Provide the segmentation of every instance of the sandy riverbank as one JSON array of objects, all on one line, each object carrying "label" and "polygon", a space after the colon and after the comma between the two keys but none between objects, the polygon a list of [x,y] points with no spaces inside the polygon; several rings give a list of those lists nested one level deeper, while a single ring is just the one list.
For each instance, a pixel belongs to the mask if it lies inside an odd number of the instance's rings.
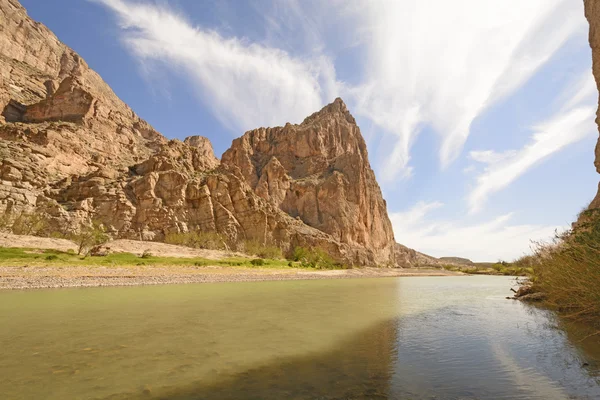
[{"label": "sandy riverbank", "polygon": [[444,276],[461,274],[435,269],[393,269],[365,268],[346,270],[316,270],[259,268],[215,267],[179,267],[0,267],[0,289],[32,289],[78,287],[122,286],[197,283],[242,282],[295,280],[336,279],[414,276]]}]

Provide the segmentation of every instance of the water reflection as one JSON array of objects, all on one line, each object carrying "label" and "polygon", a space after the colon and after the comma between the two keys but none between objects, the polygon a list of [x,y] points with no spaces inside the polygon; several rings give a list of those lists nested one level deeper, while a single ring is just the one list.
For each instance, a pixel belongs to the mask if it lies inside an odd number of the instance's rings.
[{"label": "water reflection", "polygon": [[125,393],[118,396],[110,396],[109,399],[146,399],[150,398],[180,400],[203,399],[373,399],[385,399],[389,397],[395,346],[397,342],[396,333],[397,324],[394,320],[380,323],[353,336],[350,340],[341,342],[337,348],[328,351],[306,355],[279,359],[273,363],[256,367],[209,383],[201,380],[182,387],[160,388],[156,390],[148,387],[144,393]]},{"label": "water reflection", "polygon": [[202,285],[19,292],[0,292],[0,393],[11,399],[227,399],[529,399],[600,398],[600,389],[592,365],[600,347],[589,342],[576,344],[571,336],[551,327],[553,322],[548,313],[505,299],[512,281],[504,277],[416,278]]}]

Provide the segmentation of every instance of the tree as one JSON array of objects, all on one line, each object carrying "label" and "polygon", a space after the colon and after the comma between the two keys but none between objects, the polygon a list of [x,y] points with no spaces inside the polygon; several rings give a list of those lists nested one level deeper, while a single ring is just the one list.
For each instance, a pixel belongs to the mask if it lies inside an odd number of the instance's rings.
[{"label": "tree", "polygon": [[15,218],[12,224],[12,233],[19,235],[33,235],[37,236],[45,233],[48,228],[48,218],[42,213],[34,211],[33,213],[22,212]]},{"label": "tree", "polygon": [[91,225],[81,224],[77,232],[69,234],[69,239],[76,243],[78,247],[78,254],[81,255],[82,253],[87,254],[92,247],[106,243],[110,237],[106,234],[102,225],[95,220]]}]

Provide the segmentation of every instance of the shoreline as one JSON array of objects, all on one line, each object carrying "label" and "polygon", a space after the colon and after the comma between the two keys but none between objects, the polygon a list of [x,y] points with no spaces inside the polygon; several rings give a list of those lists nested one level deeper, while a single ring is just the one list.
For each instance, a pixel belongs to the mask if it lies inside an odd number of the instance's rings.
[{"label": "shoreline", "polygon": [[172,284],[251,282],[303,280],[372,278],[419,276],[460,276],[464,274],[435,269],[400,269],[378,268],[362,268],[343,270],[311,270],[275,268],[204,267],[11,267],[1,266],[0,271],[0,290],[23,290],[65,288],[132,286]]}]

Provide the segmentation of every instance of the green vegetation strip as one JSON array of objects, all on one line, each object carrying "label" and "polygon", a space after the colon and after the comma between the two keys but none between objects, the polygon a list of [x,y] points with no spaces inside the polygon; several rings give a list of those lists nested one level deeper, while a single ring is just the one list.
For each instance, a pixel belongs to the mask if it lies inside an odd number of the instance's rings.
[{"label": "green vegetation strip", "polygon": [[230,257],[218,260],[202,258],[164,257],[153,256],[146,252],[140,256],[130,253],[114,253],[104,256],[89,256],[77,255],[74,251],[64,252],[56,250],[44,250],[28,248],[8,248],[0,247],[0,266],[39,266],[74,267],[78,266],[85,267],[123,267],[146,266],[190,266],[202,267],[206,266],[264,268],[292,268],[315,269],[340,269],[346,267],[329,263],[325,264],[311,259],[307,262],[305,258],[297,260],[252,258],[248,257]]},{"label": "green vegetation strip", "polygon": [[497,263],[475,263],[471,265],[446,265],[442,268],[449,271],[458,272],[475,275],[492,275],[515,276],[527,276],[534,272],[532,268],[519,265],[518,264],[501,261]]},{"label": "green vegetation strip", "polygon": [[[139,256],[129,253],[115,253],[104,256],[84,256],[78,255],[73,252],[63,252],[55,250],[42,250],[22,248],[0,248],[0,266],[82,266],[89,267],[100,266],[104,267],[143,266],[201,266],[246,267],[279,268],[290,268],[288,260],[270,260],[234,257],[216,260],[201,258],[163,257],[159,257],[146,254]],[[290,266],[300,266],[294,263]]]}]

